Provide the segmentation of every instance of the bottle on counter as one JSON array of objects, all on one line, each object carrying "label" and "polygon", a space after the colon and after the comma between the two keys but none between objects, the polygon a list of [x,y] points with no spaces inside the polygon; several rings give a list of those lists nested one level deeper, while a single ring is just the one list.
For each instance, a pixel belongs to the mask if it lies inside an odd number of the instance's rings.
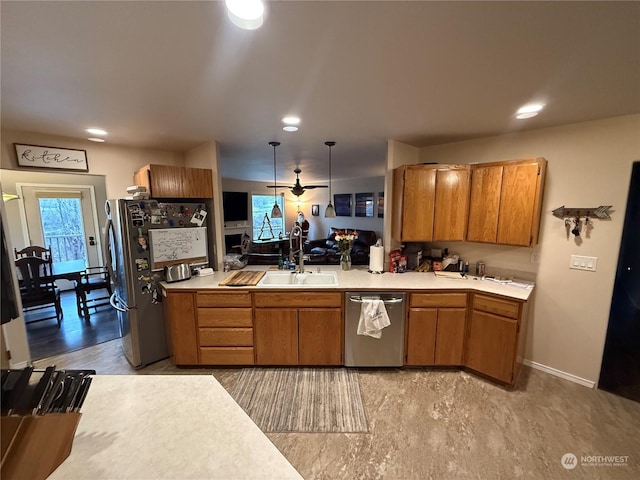
[{"label": "bottle on counter", "polygon": [[290,269],[289,265],[290,263],[288,258],[285,258],[283,265],[284,270],[288,270]]},{"label": "bottle on counter", "polygon": [[279,270],[283,270],[284,266],[284,262],[282,257],[279,257],[278,262],[278,268]]}]

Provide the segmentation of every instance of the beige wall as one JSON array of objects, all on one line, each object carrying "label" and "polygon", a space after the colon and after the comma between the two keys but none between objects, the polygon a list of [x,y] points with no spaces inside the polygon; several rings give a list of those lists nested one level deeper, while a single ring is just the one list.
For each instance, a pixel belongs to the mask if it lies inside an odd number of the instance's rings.
[{"label": "beige wall", "polygon": [[[540,242],[536,249],[492,246],[466,243],[448,244],[451,249],[458,252],[472,263],[482,258],[493,268],[524,270],[537,276],[531,321],[529,325],[526,359],[589,381],[597,381],[600,369],[630,179],[632,163],[640,160],[640,114],[596,121],[424,148],[420,150],[419,162],[467,163],[536,157],[543,157],[549,160],[541,224]],[[592,207],[602,205],[613,205],[612,220],[594,220],[590,237],[577,242],[573,236],[567,238],[563,221],[553,216],[552,210],[563,205],[570,207]],[[568,269],[571,253],[598,257],[598,272],[585,272]],[[534,251],[539,253],[539,264],[531,264],[531,255]]]},{"label": "beige wall", "polygon": [[85,140],[13,130],[3,129],[1,133],[0,168],[14,170],[19,169],[13,143],[41,145],[62,148],[86,149],[89,169],[89,174],[100,175],[106,175],[106,189],[108,198],[121,198],[125,196],[127,187],[133,184],[133,173],[143,165],[149,164],[184,165],[183,153],[112,145],[107,142],[103,143],[97,143]]},{"label": "beige wall", "polygon": [[223,268],[224,246],[223,217],[222,208],[222,195],[221,178],[219,172],[219,155],[217,142],[213,141],[208,141],[186,152],[184,166],[191,168],[198,168],[211,169],[213,178],[213,200],[211,210],[208,214],[212,216],[210,222],[213,226],[214,231],[208,234],[210,250],[213,254],[210,264],[214,269],[219,270]]}]

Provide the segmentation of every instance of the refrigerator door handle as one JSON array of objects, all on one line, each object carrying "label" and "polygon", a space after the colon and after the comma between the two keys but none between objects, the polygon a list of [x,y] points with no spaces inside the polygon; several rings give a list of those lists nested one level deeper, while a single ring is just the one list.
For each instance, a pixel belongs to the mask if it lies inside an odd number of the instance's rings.
[{"label": "refrigerator door handle", "polygon": [[118,303],[116,296],[116,295],[115,291],[111,296],[110,299],[110,303],[113,308],[121,312],[126,313],[127,311],[127,309],[119,306]]},{"label": "refrigerator door handle", "polygon": [[104,252],[103,251],[106,264],[111,280],[115,279],[115,273],[113,267],[113,262],[112,249],[116,247],[111,243],[115,241],[115,235],[112,234],[113,224],[111,218],[107,218],[104,231],[104,236],[105,236],[103,244]]}]

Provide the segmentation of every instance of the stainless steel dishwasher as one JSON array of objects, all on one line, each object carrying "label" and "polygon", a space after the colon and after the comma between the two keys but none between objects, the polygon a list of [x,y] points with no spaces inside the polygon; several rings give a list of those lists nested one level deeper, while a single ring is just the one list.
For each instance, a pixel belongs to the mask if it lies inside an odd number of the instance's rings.
[{"label": "stainless steel dishwasher", "polygon": [[[399,292],[345,292],[345,299],[346,310],[345,319],[345,365],[359,367],[397,367],[403,365],[404,328],[405,318],[405,293]],[[357,334],[357,330],[361,311],[363,297],[377,297],[383,301],[391,324],[382,330],[382,335],[380,339]]]}]

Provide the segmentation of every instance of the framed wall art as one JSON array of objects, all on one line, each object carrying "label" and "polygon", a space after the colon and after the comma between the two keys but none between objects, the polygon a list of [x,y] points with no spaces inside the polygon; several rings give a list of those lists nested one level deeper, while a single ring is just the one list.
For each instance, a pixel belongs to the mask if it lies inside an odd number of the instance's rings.
[{"label": "framed wall art", "polygon": [[81,171],[88,172],[88,165],[86,151],[77,149],[67,149],[52,147],[13,143],[17,154],[18,165],[23,167],[52,169],[74,171]]},{"label": "framed wall art", "polygon": [[374,217],[374,212],[373,214],[374,206],[373,193],[355,193],[355,217]]},{"label": "framed wall art", "polygon": [[378,218],[384,218],[384,192],[378,192],[377,197],[377,214]]},{"label": "framed wall art", "polygon": [[352,194],[334,194],[334,205],[336,213],[336,216],[351,216],[352,214],[351,204]]},{"label": "framed wall art", "polygon": [[311,208],[311,212],[312,216],[319,216],[319,204],[312,204]]}]

